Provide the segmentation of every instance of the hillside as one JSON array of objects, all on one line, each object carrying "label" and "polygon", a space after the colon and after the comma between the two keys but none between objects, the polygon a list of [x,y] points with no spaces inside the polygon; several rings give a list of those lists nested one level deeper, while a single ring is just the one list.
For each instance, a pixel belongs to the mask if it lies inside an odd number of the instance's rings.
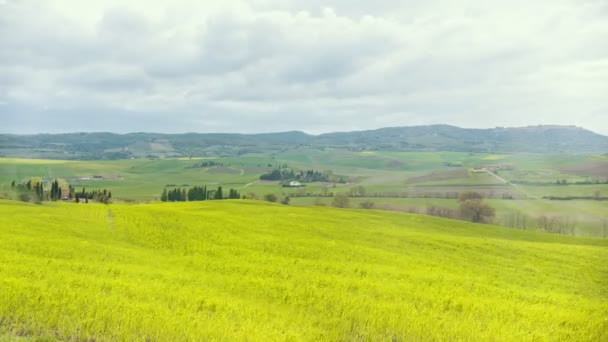
[{"label": "hillside", "polygon": [[275,153],[293,147],[302,145],[320,148],[329,147],[345,148],[358,151],[368,150],[402,151],[444,151],[477,152],[578,153],[582,154],[605,153],[608,149],[608,138],[584,129],[572,126],[535,126],[516,128],[470,129],[444,125],[432,125],[430,126],[397,127],[355,132],[329,133],[316,136],[297,131],[277,133],[256,134],[206,133],[168,134],[148,133],[115,134],[111,133],[85,133],[18,135],[0,135],[0,156],[60,159],[126,159],[130,158],[171,157],[234,156],[259,153]]},{"label": "hillside", "polygon": [[69,340],[314,340],[318,341],[357,340],[575,340],[598,341],[608,339],[607,309],[608,244],[605,240],[576,238],[504,229],[422,216],[384,212],[319,208],[299,208],[249,201],[229,201],[174,204],[120,205],[46,204],[41,206],[0,200],[0,339],[24,337]]}]

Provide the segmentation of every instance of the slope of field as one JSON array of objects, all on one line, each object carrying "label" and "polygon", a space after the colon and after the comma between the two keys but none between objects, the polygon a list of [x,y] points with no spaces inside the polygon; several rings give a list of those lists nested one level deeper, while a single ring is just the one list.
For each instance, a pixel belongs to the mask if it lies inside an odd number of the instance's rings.
[{"label": "slope of field", "polygon": [[46,204],[41,206],[0,200],[0,339],[19,339],[184,341],[189,340],[496,340],[577,340],[598,341],[607,339],[608,247],[607,241],[531,233],[407,214],[322,208],[298,208],[248,201],[228,201],[173,204],[121,205]]}]

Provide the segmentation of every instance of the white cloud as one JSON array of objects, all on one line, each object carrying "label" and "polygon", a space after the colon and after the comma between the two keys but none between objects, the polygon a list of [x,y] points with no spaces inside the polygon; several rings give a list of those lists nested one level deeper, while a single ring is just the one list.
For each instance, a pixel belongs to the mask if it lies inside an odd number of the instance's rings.
[{"label": "white cloud", "polygon": [[[474,127],[538,124],[576,124],[608,134],[608,111],[604,98],[608,88],[608,7],[604,1],[550,0],[530,2],[444,1],[302,1],[274,1],[268,0],[213,2],[188,1],[162,2],[142,1],[4,0],[0,14],[0,110],[0,116],[9,118],[5,131],[22,132],[32,129],[31,121],[45,122],[44,131],[100,130],[99,118],[106,120],[105,131],[273,131],[297,129],[313,132],[401,125],[443,123]],[[38,120],[52,112],[54,120]],[[95,119],[81,120],[90,115]]]}]

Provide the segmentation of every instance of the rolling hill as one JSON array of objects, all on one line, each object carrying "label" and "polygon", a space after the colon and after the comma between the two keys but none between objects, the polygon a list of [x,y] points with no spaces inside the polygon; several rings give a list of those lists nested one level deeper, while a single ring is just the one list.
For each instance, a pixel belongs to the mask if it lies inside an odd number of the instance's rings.
[{"label": "rolling hill", "polygon": [[193,202],[178,204],[110,205],[51,203],[40,205],[0,200],[0,339],[117,340],[179,341],[192,340],[306,340],[325,341],[350,340],[536,340],[565,340],[598,341],[607,339],[608,241],[579,238],[519,231],[415,215],[373,211],[291,207],[252,201]]},{"label": "rolling hill", "polygon": [[296,131],[277,133],[254,134],[209,133],[164,134],[148,133],[115,134],[111,133],[79,133],[24,135],[0,135],[0,156],[60,159],[121,159],[150,157],[235,156],[246,154],[279,152],[287,148],[298,146],[345,148],[358,151],[380,150],[389,151],[440,151],[483,152],[571,153],[592,154],[608,152],[608,137],[574,126],[534,126],[515,128],[471,129],[444,125],[397,127],[365,131],[321,134],[317,136]]}]

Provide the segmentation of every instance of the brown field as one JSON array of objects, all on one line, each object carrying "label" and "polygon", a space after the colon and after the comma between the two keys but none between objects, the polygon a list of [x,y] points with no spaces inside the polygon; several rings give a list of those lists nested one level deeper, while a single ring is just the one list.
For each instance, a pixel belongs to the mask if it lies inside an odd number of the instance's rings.
[{"label": "brown field", "polygon": [[603,162],[600,161],[596,162],[577,165],[573,165],[567,166],[560,168],[562,172],[574,174],[582,176],[599,177],[603,177],[608,178],[608,162]]}]

